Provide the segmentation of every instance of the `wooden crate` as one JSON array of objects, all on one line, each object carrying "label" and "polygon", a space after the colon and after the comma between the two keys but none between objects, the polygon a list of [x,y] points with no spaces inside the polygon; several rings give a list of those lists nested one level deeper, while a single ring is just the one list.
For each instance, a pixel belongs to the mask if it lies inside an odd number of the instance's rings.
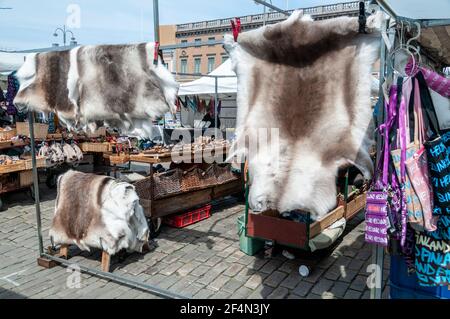
[{"label": "wooden crate", "polygon": [[33,177],[32,170],[25,170],[27,171],[23,171],[19,172],[19,186],[22,187],[31,186],[33,183]]},{"label": "wooden crate", "polygon": [[0,131],[0,141],[7,141],[11,142],[11,139],[18,134],[15,128],[12,128],[14,129],[7,131],[8,130],[4,130]]},{"label": "wooden crate", "polygon": [[345,216],[347,218],[345,219],[349,219],[365,208],[366,202],[366,197],[367,193],[365,192],[361,194],[356,196],[353,200],[348,203],[347,203]]},{"label": "wooden crate", "polygon": [[25,170],[25,160],[20,160],[12,164],[4,165],[0,165],[0,174],[4,174],[14,172],[21,171]]},{"label": "wooden crate", "polygon": [[83,152],[97,152],[102,153],[111,152],[112,150],[111,144],[106,142],[102,143],[97,143],[85,142],[80,144],[80,147]]},{"label": "wooden crate", "polygon": [[[48,130],[48,124],[36,123],[35,122],[33,126],[34,128],[34,137],[35,139],[44,140],[47,138]],[[28,122],[17,122],[16,125],[17,135],[20,135],[30,137],[29,131],[29,127]]]}]

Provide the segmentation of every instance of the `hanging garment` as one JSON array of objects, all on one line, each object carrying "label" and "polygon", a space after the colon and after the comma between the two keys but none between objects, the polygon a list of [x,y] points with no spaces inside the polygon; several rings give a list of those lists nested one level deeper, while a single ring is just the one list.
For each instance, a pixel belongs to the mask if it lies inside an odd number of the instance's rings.
[{"label": "hanging garment", "polygon": [[56,208],[49,234],[54,244],[76,244],[80,249],[88,251],[92,248],[99,248],[112,255],[123,249],[141,252],[144,244],[148,241],[149,231],[142,207],[139,203],[139,199],[133,186],[128,183],[118,182],[109,177],[83,173],[70,170],[58,178],[58,191],[56,201]]},{"label": "hanging garment", "polygon": [[[250,187],[249,200],[250,208],[255,211],[274,209],[280,211],[300,210],[309,211],[314,218],[320,218],[336,206],[336,176],[339,167],[349,164],[356,165],[368,179],[373,174],[373,164],[369,154],[369,148],[372,144],[372,111],[370,106],[371,76],[372,67],[379,55],[380,34],[379,29],[383,17],[381,13],[367,17],[367,34],[358,34],[358,17],[341,17],[325,20],[315,21],[296,10],[287,20],[240,34],[236,43],[231,35],[225,35],[224,46],[230,56],[239,83],[237,95],[238,107],[236,134],[237,138],[231,155],[246,155],[249,162]],[[259,147],[252,153],[245,140],[258,141],[258,132],[271,129],[275,133],[270,135],[267,147]]]},{"label": "hanging garment", "polygon": [[19,83],[16,77],[16,72],[12,72],[14,73],[9,74],[7,80],[8,80],[8,84],[6,96],[7,104],[7,114],[10,115],[14,115],[18,112],[14,104],[14,99],[19,89]]},{"label": "hanging garment", "polygon": [[6,102],[6,99],[3,92],[3,90],[0,86],[0,103],[2,102]]},{"label": "hanging garment", "polygon": [[96,128],[96,121],[104,121],[106,126],[109,122],[119,125],[122,130],[127,131],[132,127],[135,119],[154,119],[168,112],[176,112],[175,104],[178,85],[173,76],[167,69],[159,58],[157,65],[153,63],[155,48],[154,42],[129,45],[94,45],[77,47],[70,50],[45,52],[29,55],[21,68],[17,71],[17,76],[20,81],[20,89],[14,101],[15,105],[22,109],[45,112],[56,112],[60,120],[70,128],[82,128],[86,130],[88,126],[92,129]]}]

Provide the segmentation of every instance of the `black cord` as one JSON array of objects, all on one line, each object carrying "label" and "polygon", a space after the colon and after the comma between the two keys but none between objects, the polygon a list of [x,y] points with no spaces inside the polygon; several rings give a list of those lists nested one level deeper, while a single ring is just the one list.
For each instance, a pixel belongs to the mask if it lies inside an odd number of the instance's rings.
[{"label": "black cord", "polygon": [[366,20],[365,9],[365,5],[364,1],[360,1],[359,4],[359,16],[358,20],[359,24],[359,33],[366,33]]}]

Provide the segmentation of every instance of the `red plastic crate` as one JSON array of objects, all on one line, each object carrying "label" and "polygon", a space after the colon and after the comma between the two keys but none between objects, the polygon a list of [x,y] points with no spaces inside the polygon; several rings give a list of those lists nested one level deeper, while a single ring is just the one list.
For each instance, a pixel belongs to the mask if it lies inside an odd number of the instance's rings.
[{"label": "red plastic crate", "polygon": [[182,228],[200,221],[210,217],[211,213],[211,207],[213,207],[209,204],[195,210],[176,215],[169,216],[164,219],[164,223],[173,227],[178,228]]}]

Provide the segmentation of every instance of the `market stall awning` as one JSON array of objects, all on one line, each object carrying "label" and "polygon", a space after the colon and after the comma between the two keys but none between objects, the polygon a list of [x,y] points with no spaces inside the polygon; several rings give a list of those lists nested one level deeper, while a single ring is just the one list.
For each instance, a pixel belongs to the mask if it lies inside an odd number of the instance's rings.
[{"label": "market stall awning", "polygon": [[421,46],[425,48],[428,56],[436,62],[446,66],[450,65],[450,0],[436,0],[424,2],[423,0],[379,0],[378,2],[391,14],[395,15],[396,19],[410,19],[420,21],[422,26],[419,41]]},{"label": "market stall awning", "polygon": [[[227,60],[222,64],[210,73],[208,74],[212,76],[217,76],[218,86],[217,93],[221,94],[232,93],[237,93],[237,79],[235,74],[231,67],[231,61]],[[178,96],[192,95],[215,94],[215,77],[204,76],[200,78],[191,82],[181,84],[179,89]]]}]

